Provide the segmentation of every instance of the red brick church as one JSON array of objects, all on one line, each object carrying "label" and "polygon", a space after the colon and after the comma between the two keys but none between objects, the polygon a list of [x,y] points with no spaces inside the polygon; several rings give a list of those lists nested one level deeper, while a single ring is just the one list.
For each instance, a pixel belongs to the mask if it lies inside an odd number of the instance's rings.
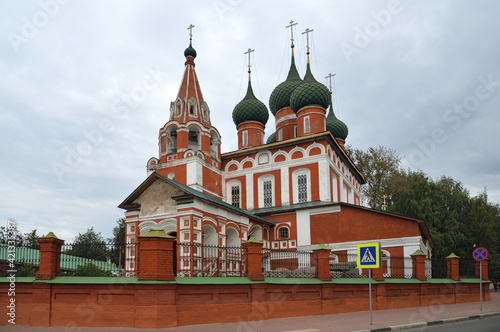
[{"label": "red brick church", "polygon": [[[153,230],[161,230],[176,237],[178,243],[226,246],[239,246],[253,236],[264,243],[264,248],[309,250],[321,243],[332,249],[331,259],[336,261],[338,253],[356,253],[357,243],[380,241],[383,251],[384,273],[391,274],[391,257],[408,257],[418,249],[430,257],[433,244],[425,222],[361,206],[361,187],[366,181],[344,150],[344,144],[348,134],[348,127],[334,115],[331,100],[331,91],[315,79],[310,70],[308,47],[306,72],[301,76],[295,65],[293,40],[292,36],[292,54],[288,77],[271,92],[268,109],[275,118],[276,131],[265,140],[264,130],[270,114],[266,105],[257,99],[252,90],[250,66],[246,96],[233,108],[232,117],[237,128],[238,150],[221,154],[221,137],[216,127],[211,123],[209,106],[204,99],[195,69],[196,52],[191,42],[184,52],[185,68],[177,96],[171,104],[167,122],[159,129],[159,156],[150,158],[147,164],[147,178],[118,206],[125,210],[127,243],[136,242],[138,236]],[[135,269],[134,252],[128,252],[128,265],[126,269],[131,276]],[[187,256],[201,254],[186,251]]]}]

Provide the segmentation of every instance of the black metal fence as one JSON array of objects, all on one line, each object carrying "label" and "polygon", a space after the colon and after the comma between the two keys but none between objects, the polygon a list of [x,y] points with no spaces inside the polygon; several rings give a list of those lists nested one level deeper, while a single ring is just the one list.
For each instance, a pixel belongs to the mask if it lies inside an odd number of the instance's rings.
[{"label": "black metal fence", "polygon": [[336,253],[332,252],[330,255],[329,265],[330,267],[330,275],[334,278],[367,278],[368,274],[367,270],[357,269],[357,254],[340,253]]},{"label": "black metal fence", "polygon": [[441,279],[447,278],[447,263],[446,259],[433,258],[431,259],[426,258],[425,264],[426,268],[426,272],[425,274],[428,279],[432,278]]},{"label": "black metal fence", "polygon": [[40,257],[39,256],[39,246],[38,242],[33,244],[18,244],[9,246],[8,244],[0,244],[0,276],[3,277],[10,275],[10,273],[6,271],[15,271],[16,277],[24,277],[35,276],[38,270]]},{"label": "black metal fence", "polygon": [[245,259],[245,253],[243,247],[235,247],[229,246],[225,247],[221,247],[214,245],[209,245],[189,244],[179,243],[176,248],[177,262],[176,275],[179,277],[219,277],[246,276],[247,273]]},{"label": "black metal fence", "polygon": [[474,260],[470,260],[460,259],[459,264],[459,275],[461,279],[476,278],[476,261]]},{"label": "black metal fence", "polygon": [[135,260],[138,245],[133,243],[117,245],[110,243],[70,243],[62,245],[60,261],[60,269],[62,275],[71,276],[125,276],[125,267]]},{"label": "black metal fence", "polygon": [[317,253],[313,251],[278,250],[269,249],[265,249],[261,252],[263,253],[262,264],[262,271],[265,277],[298,278],[315,278],[317,275]]}]

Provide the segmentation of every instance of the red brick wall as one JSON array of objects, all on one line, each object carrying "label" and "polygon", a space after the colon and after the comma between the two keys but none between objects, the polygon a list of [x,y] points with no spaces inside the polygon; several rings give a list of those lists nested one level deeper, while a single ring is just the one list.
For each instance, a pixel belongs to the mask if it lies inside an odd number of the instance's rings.
[{"label": "red brick wall", "polygon": [[[367,298],[368,284],[269,284],[265,283],[255,284],[196,285],[178,284],[75,284],[21,283],[17,282],[16,287],[16,324],[36,326],[67,326],[155,328],[227,322],[246,321],[288,317],[333,314],[369,310],[369,303]],[[373,284],[373,306],[374,310],[478,301],[479,284],[429,284],[425,283],[399,284]],[[9,300],[7,295],[8,283],[0,283],[0,306],[6,307]],[[489,300],[489,289],[485,283],[484,300]],[[7,324],[8,315],[1,315],[0,324]]]},{"label": "red brick wall", "polygon": [[334,213],[310,215],[311,227],[311,243],[331,243],[380,239],[393,238],[395,234],[399,237],[403,237],[420,236],[421,234],[418,224],[414,221],[389,215],[376,213],[346,206],[341,206],[342,213]]}]

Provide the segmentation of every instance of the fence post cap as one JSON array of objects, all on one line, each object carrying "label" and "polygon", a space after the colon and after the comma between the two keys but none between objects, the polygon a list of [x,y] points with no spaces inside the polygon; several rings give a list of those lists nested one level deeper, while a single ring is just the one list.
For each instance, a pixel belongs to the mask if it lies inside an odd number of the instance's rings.
[{"label": "fence post cap", "polygon": [[176,237],[167,234],[162,230],[152,230],[147,233],[148,234],[138,236],[141,237],[149,237],[166,238],[174,238]]},{"label": "fence post cap", "polygon": [[409,256],[419,256],[423,255],[425,255],[423,256],[427,255],[420,250],[417,250],[412,254]]},{"label": "fence post cap", "polygon": [[445,258],[461,258],[455,254],[456,253],[451,253],[450,255]]},{"label": "fence post cap", "polygon": [[331,250],[331,248],[322,243],[320,244],[315,248],[312,250]]},{"label": "fence post cap", "polygon": [[264,243],[258,240],[252,235],[246,242],[247,243],[253,243],[262,244]]},{"label": "fence post cap", "polygon": [[41,238],[50,238],[59,239],[53,232],[50,232],[45,236]]}]

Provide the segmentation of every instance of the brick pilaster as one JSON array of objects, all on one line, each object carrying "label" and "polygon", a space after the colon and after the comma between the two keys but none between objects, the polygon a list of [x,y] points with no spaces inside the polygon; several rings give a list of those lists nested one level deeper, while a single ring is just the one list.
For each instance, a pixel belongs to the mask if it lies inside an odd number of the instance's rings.
[{"label": "brick pilaster", "polygon": [[260,281],[265,279],[265,278],[262,272],[262,259],[263,255],[262,252],[263,242],[257,241],[252,235],[249,240],[242,245],[245,251],[245,259],[247,271],[247,277],[251,280],[256,281]]},{"label": "brick pilaster", "polygon": [[[489,280],[488,271],[488,262],[487,260],[483,260],[482,263],[482,279],[485,280]],[[479,261],[476,261],[476,278],[480,278],[480,267],[481,265]]]},{"label": "brick pilaster", "polygon": [[323,244],[319,244],[316,248],[312,249],[317,253],[317,262],[318,260],[317,267],[318,271],[317,272],[317,278],[318,278],[323,281],[331,281],[332,277],[330,273],[330,263],[329,265],[331,248],[330,248]]},{"label": "brick pilaster", "polygon": [[36,239],[40,245],[40,258],[39,269],[36,275],[36,280],[50,280],[60,274],[60,264],[61,248],[64,243],[64,240],[59,239],[51,232],[44,237]]},{"label": "brick pilaster", "polygon": [[446,257],[447,263],[447,278],[451,279],[455,281],[460,281],[459,270],[459,263],[460,257],[453,253]]},{"label": "brick pilaster", "polygon": [[382,266],[378,268],[372,268],[372,274],[371,274],[373,279],[377,281],[384,281],[385,279],[385,277],[383,275],[383,266]]},{"label": "brick pilaster", "polygon": [[174,257],[174,251],[175,237],[168,235],[162,230],[158,230],[154,231],[150,231],[148,234],[138,237],[139,247],[139,254],[138,258],[139,262],[139,270],[137,274],[138,280],[175,280],[175,276],[174,272],[176,263]]},{"label": "brick pilaster", "polygon": [[412,258],[413,273],[413,277],[421,281],[426,281],[427,279],[425,272],[425,266],[426,254],[419,250],[410,255]]}]

